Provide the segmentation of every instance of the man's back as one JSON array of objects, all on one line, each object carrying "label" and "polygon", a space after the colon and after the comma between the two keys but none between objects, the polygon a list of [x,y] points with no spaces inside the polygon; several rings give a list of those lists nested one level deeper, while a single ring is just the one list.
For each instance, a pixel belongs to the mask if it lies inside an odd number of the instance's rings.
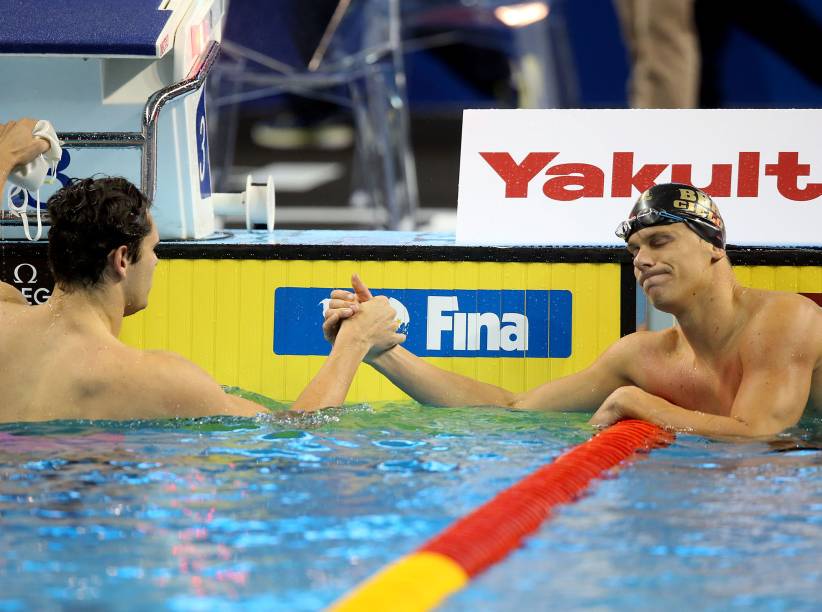
[{"label": "man's back", "polygon": [[143,354],[122,344],[110,334],[90,333],[70,317],[66,318],[47,304],[32,307],[0,301],[0,363],[0,386],[3,390],[4,399],[0,408],[0,421],[21,421],[69,418],[125,418],[139,402],[150,404],[157,401],[151,385],[145,385],[147,370]]},{"label": "man's back", "polygon": [[[47,202],[51,224],[49,232],[49,265],[56,284],[47,304],[29,307],[18,290],[0,281],[0,387],[3,391],[0,422],[63,419],[145,419],[217,415],[254,416],[265,409],[258,404],[226,393],[206,371],[177,354],[152,351],[141,351],[127,347],[117,339],[124,318],[147,308],[157,257],[159,232],[149,211],[150,201],[132,183],[121,177],[76,180],[56,192]],[[363,308],[364,317],[346,326],[342,340],[291,406],[293,410],[306,411],[342,404],[362,358],[377,347],[398,345],[405,338],[396,333],[396,314],[385,299]]]},{"label": "man's back", "polygon": [[[103,307],[102,293],[76,291],[67,293],[57,288],[47,304],[29,307],[20,294],[7,285],[0,283],[0,387],[3,391],[0,403],[0,422],[13,422],[67,419],[102,419],[106,420],[155,419],[217,415],[253,416],[266,411],[264,407],[240,397],[227,394],[207,372],[181,356],[170,352],[138,350],[124,345],[116,337],[122,318],[120,308],[110,309]],[[338,350],[333,352],[292,405],[293,410],[310,411],[342,403],[362,357],[374,346],[393,346],[404,339],[396,331],[396,313],[384,298],[364,308],[359,325],[348,326]]]},{"label": "man's back", "polygon": [[52,305],[52,301],[36,307],[0,300],[0,384],[4,398],[0,406],[0,422],[34,421],[62,419],[100,419],[113,420],[202,416],[222,414],[253,416],[263,408],[238,397],[227,396],[213,379],[197,366],[176,354],[156,351],[141,351],[124,345],[108,329],[98,313],[85,309]]}]

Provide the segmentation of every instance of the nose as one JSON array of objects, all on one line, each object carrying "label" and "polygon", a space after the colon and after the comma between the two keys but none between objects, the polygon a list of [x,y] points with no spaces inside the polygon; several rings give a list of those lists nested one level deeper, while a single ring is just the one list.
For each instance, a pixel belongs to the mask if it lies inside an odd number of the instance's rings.
[{"label": "nose", "polygon": [[635,269],[642,270],[652,267],[654,263],[651,256],[650,249],[640,247],[634,256],[633,262]]}]

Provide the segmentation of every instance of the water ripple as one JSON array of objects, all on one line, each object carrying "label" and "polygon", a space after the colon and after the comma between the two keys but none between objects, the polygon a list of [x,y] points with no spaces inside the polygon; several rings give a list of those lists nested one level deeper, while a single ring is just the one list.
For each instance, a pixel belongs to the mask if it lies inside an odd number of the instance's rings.
[{"label": "water ripple", "polygon": [[448,472],[454,470],[458,467],[457,464],[434,461],[422,461],[415,459],[410,460],[391,460],[382,462],[377,466],[381,471],[408,473],[419,472]]},{"label": "water ripple", "polygon": [[425,445],[425,441],[418,441],[399,439],[394,439],[392,440],[380,440],[371,442],[376,446],[382,448],[397,449],[413,448]]}]

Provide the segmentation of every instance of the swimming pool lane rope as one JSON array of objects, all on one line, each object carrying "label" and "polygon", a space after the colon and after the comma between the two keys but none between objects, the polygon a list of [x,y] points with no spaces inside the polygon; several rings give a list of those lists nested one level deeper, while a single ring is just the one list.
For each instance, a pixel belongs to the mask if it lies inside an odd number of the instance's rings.
[{"label": "swimming pool lane rope", "polygon": [[336,612],[387,610],[412,612],[431,609],[447,597],[464,587],[472,578],[503,558],[520,545],[524,537],[533,532],[547,519],[556,506],[574,501],[587,487],[591,481],[635,454],[671,443],[673,435],[652,424],[637,420],[624,420],[619,422],[563,454],[553,462],[540,468],[453,524],[418,549],[387,566],[334,603],[330,609]]}]

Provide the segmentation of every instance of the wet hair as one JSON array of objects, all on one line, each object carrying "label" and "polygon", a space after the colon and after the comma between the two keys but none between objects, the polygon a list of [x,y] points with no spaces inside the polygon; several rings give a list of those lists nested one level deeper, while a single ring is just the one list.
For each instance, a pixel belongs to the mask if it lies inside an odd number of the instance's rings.
[{"label": "wet hair", "polygon": [[99,178],[75,179],[54,194],[47,202],[51,225],[49,233],[48,257],[51,270],[57,285],[64,289],[81,287],[90,289],[100,282],[110,252],[125,244],[128,251],[127,260],[132,263],[139,261],[141,240],[151,232],[151,223],[148,216],[150,203],[137,187],[123,177],[105,177]]}]

